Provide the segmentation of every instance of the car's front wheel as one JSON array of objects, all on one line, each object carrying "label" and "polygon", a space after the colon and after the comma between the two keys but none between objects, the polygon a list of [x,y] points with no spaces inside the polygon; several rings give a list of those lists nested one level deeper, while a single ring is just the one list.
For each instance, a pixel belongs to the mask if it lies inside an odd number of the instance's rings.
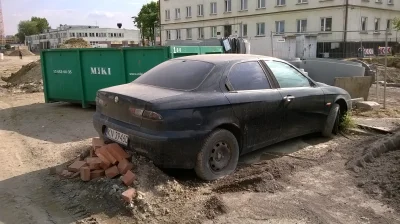
[{"label": "car's front wheel", "polygon": [[209,137],[205,140],[202,148],[197,157],[195,169],[197,176],[204,180],[210,181],[215,180],[230,174],[234,172],[236,168],[238,162],[239,156],[239,147],[238,142],[236,138],[232,133],[228,131],[223,129],[219,129],[211,133]]},{"label": "car's front wheel", "polygon": [[340,113],[340,105],[335,103],[332,107],[329,113],[323,129],[322,134],[325,137],[332,137],[339,132],[340,118],[341,114]]}]

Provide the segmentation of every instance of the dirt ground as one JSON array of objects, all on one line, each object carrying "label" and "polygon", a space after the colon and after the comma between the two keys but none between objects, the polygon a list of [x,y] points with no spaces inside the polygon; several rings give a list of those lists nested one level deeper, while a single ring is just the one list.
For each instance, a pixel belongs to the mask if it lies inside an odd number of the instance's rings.
[{"label": "dirt ground", "polygon": [[[377,139],[382,138],[382,134],[361,135],[351,134],[339,135],[333,139],[326,139],[314,134],[284,142],[249,154],[241,158],[238,170],[232,175],[214,182],[203,182],[197,179],[193,171],[177,170],[160,170],[146,159],[133,154],[134,172],[138,175],[134,186],[138,191],[138,198],[131,204],[124,204],[119,195],[125,188],[118,178],[112,180],[98,179],[85,183],[75,179],[62,179],[56,175],[49,175],[49,168],[55,167],[59,169],[77,158],[90,146],[91,138],[97,135],[92,126],[92,116],[95,108],[83,109],[78,105],[63,103],[45,104],[43,93],[13,93],[3,89],[0,95],[0,215],[0,223],[169,223],[400,223],[398,183],[399,157],[398,151],[391,152],[379,158],[358,174],[346,169],[345,164]],[[397,89],[390,89],[390,102],[398,103]],[[361,117],[369,120],[372,115]],[[398,128],[397,124],[390,123]]]}]

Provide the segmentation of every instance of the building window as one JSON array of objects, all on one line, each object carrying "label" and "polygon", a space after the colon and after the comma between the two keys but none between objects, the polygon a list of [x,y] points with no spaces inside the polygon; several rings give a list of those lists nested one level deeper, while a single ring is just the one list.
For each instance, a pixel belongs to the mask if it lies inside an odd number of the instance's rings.
[{"label": "building window", "polygon": [[95,37],[95,34],[93,33],[89,33],[90,38],[91,37]]},{"label": "building window", "polygon": [[265,23],[257,23],[256,26],[257,24],[257,29],[256,33],[257,31],[256,35],[259,36],[264,36],[265,34]]},{"label": "building window", "polygon": [[175,11],[175,19],[180,19],[180,8],[176,8]]},{"label": "building window", "polygon": [[216,2],[212,2],[210,5],[210,10],[211,14],[217,14],[217,3]]},{"label": "building window", "polygon": [[188,18],[192,17],[191,10],[192,12],[191,7],[192,6],[188,6],[187,8],[186,6],[186,17]]},{"label": "building window", "polygon": [[332,18],[321,18],[321,31],[325,32],[330,31],[332,31]]},{"label": "building window", "polygon": [[204,14],[204,8],[203,4],[201,4],[197,6],[197,15],[199,16],[203,16]]},{"label": "building window", "polygon": [[70,37],[75,37],[75,33],[70,33],[70,35],[69,33]]},{"label": "building window", "polygon": [[166,30],[166,38],[167,40],[171,40],[171,30]]},{"label": "building window", "polygon": [[205,28],[201,27],[199,28],[198,29],[198,39],[203,39],[204,37],[204,29]]},{"label": "building window", "polygon": [[382,3],[382,0],[375,0],[376,3]]},{"label": "building window", "polygon": [[257,0],[257,8],[261,9],[259,8],[265,8],[266,7],[266,3],[265,0]]},{"label": "building window", "polygon": [[242,35],[243,37],[247,37],[247,24],[243,24],[242,27]]},{"label": "building window", "polygon": [[380,28],[380,18],[375,18],[374,23],[374,32],[379,32]]},{"label": "building window", "polygon": [[361,17],[361,31],[367,31],[367,24],[368,20],[367,22],[368,18],[366,17]]},{"label": "building window", "polygon": [[85,37],[88,37],[88,33],[84,33]]},{"label": "building window", "polygon": [[181,37],[181,31],[182,30],[178,29],[176,31],[176,39],[179,39],[180,41]]},{"label": "building window", "polygon": [[170,20],[170,10],[165,10],[165,20]]},{"label": "building window", "polygon": [[217,36],[217,27],[215,26],[213,27],[211,27],[211,38],[216,38]]},{"label": "building window", "polygon": [[393,1],[394,0],[388,0],[388,4],[392,5],[393,3],[394,5]]},{"label": "building window", "polygon": [[240,0],[240,10],[248,10],[248,0]]},{"label": "building window", "polygon": [[277,2],[277,6],[281,6],[285,5],[286,1],[285,3],[286,0],[276,0]]},{"label": "building window", "polygon": [[232,4],[231,0],[226,0],[224,1],[225,5],[224,3],[225,8],[225,12],[231,12],[232,5],[231,2]]},{"label": "building window", "polygon": [[308,3],[308,0],[298,0],[298,4],[307,3]]},{"label": "building window", "polygon": [[307,31],[307,20],[297,20],[297,31],[298,33],[302,33]]},{"label": "building window", "polygon": [[192,39],[192,30],[193,29],[190,28],[186,29],[186,39]]},{"label": "building window", "polygon": [[275,22],[276,28],[276,34],[283,34],[285,31],[285,21],[277,21]]},{"label": "building window", "polygon": [[391,30],[392,28],[392,23],[393,23],[391,19],[389,19],[388,18],[387,23],[386,29],[387,29]]}]

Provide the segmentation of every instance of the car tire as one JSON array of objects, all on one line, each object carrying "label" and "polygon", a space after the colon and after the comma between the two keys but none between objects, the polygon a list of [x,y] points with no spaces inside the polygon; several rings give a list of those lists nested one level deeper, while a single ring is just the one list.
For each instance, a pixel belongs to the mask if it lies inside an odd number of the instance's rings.
[{"label": "car tire", "polygon": [[325,137],[332,137],[339,132],[340,116],[340,105],[335,103],[332,107],[329,113],[323,129],[322,134]]},{"label": "car tire", "polygon": [[209,181],[218,179],[230,174],[234,172],[237,166],[239,157],[239,145],[237,140],[235,136],[229,131],[222,129],[218,129],[220,130],[213,131],[205,141],[203,146],[197,156],[197,159],[195,167],[195,171],[198,177],[204,180]]}]

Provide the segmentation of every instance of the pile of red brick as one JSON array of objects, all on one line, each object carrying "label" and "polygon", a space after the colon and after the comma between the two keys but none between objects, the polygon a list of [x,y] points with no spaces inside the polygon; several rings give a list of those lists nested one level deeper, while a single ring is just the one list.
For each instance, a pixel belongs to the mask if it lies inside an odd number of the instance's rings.
[{"label": "pile of red brick", "polygon": [[[114,143],[106,145],[100,138],[92,138],[92,147],[90,150],[90,155],[82,161],[80,160],[76,161],[69,166],[67,170],[64,170],[61,174],[61,176],[72,178],[80,176],[82,181],[89,181],[101,177],[114,178],[120,175],[122,175],[121,181],[128,187],[132,185],[135,179],[135,174],[131,171],[133,168],[133,164],[128,161],[130,155],[123,150],[118,144]],[[129,188],[128,190],[122,193],[122,196],[125,201],[130,202],[137,192],[133,188]]]}]

